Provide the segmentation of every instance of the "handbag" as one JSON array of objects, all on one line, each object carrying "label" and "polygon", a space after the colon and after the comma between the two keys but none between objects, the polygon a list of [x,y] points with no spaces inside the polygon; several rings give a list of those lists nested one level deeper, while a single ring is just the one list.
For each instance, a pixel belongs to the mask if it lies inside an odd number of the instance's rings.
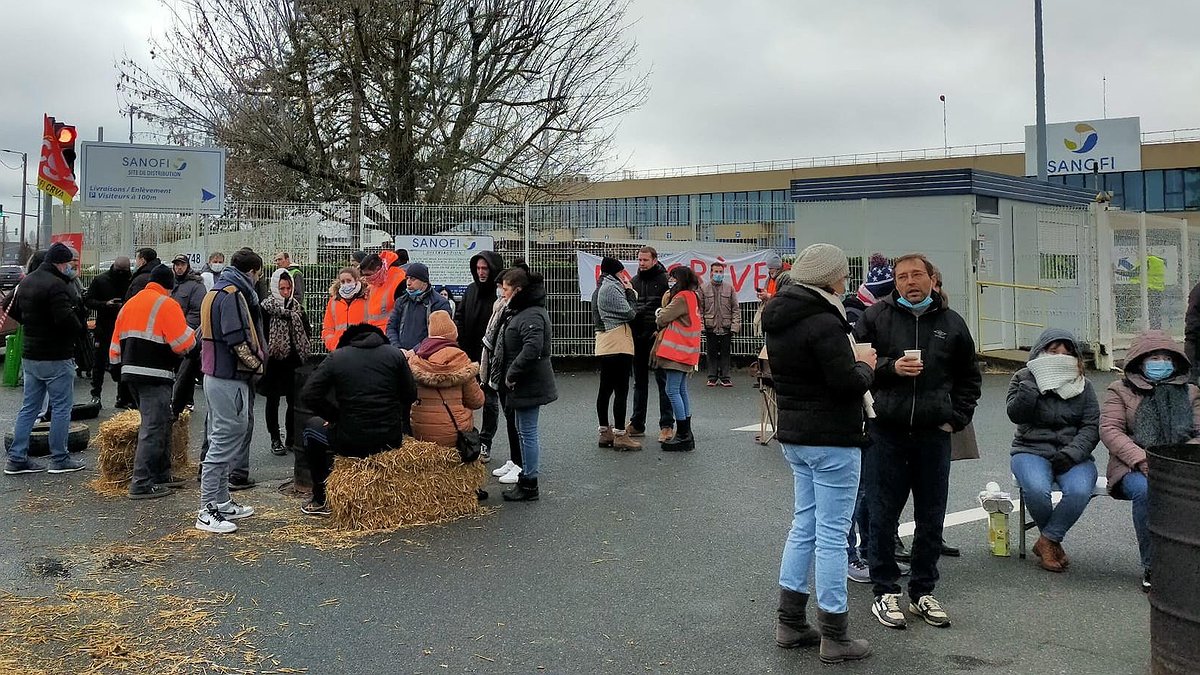
[{"label": "handbag", "polygon": [[439,397],[456,431],[456,439],[455,446],[460,456],[462,463],[467,464],[477,460],[481,452],[481,440],[478,432],[472,424],[471,430],[465,431],[460,429],[440,390],[438,390]]}]

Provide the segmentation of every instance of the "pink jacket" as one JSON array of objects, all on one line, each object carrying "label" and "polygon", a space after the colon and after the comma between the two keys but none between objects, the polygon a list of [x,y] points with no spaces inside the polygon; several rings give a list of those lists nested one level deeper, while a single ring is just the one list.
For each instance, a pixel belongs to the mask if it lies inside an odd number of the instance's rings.
[{"label": "pink jacket", "polygon": [[[1177,363],[1188,363],[1181,346],[1162,331],[1149,331],[1138,336],[1134,341],[1127,355],[1127,363],[1124,378],[1109,385],[1101,410],[1100,425],[1100,439],[1109,450],[1109,463],[1106,471],[1109,491],[1146,459],[1146,451],[1133,440],[1132,431],[1137,410],[1146,394],[1154,387],[1140,372],[1142,357],[1154,351],[1167,350],[1175,355]],[[1188,384],[1197,436],[1189,442],[1200,442],[1200,390],[1194,385]],[[1172,384],[1184,384],[1189,380],[1186,370],[1165,382]]]}]

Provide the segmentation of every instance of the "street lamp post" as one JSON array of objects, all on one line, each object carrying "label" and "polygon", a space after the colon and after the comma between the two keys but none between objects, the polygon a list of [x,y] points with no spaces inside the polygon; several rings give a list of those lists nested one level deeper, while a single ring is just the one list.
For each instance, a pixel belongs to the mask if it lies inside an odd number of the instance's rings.
[{"label": "street lamp post", "polygon": [[5,149],[0,149],[0,152],[5,152],[13,154],[20,154],[22,158],[22,177],[21,208],[19,232],[21,245],[24,245],[26,235],[25,222],[27,191],[27,161],[28,153]]},{"label": "street lamp post", "polygon": [[1036,149],[1037,179],[1044,182],[1048,180],[1048,172],[1046,163],[1047,155],[1047,140],[1045,98],[1045,77],[1043,43],[1042,0],[1034,0],[1035,40],[1036,119]]}]

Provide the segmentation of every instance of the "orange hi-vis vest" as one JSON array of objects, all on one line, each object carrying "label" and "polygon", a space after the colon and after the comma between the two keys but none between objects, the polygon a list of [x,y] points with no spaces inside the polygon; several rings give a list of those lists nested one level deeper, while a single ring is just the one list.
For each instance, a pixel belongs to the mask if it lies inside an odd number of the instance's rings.
[{"label": "orange hi-vis vest", "polygon": [[328,302],[323,320],[322,339],[329,353],[335,350],[342,335],[349,326],[363,323],[367,323],[367,316],[368,300],[360,295],[353,298],[348,302],[335,293]]},{"label": "orange hi-vis vest", "polygon": [[377,327],[386,332],[388,322],[394,306],[397,290],[405,281],[406,276],[404,270],[398,267],[388,267],[386,279],[382,285],[378,287],[371,286],[369,295],[367,299],[367,313],[365,321]]},{"label": "orange hi-vis vest", "polygon": [[673,321],[663,328],[662,337],[656,356],[685,365],[695,366],[699,363],[701,338],[701,322],[696,293],[689,290],[679,292],[678,296],[683,297],[687,305],[688,326],[684,326],[681,318]]},{"label": "orange hi-vis vest", "polygon": [[151,282],[124,304],[118,315],[109,347],[109,361],[113,364],[120,364],[122,377],[129,376],[146,379],[173,381],[179,357],[196,347],[197,334],[188,326],[182,308],[162,285]]}]

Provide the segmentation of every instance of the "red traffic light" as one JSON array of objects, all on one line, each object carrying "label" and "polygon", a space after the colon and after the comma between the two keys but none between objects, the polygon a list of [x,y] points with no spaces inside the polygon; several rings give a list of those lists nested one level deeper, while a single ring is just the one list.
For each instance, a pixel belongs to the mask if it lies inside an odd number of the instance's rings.
[{"label": "red traffic light", "polygon": [[75,127],[68,125],[62,125],[58,130],[58,139],[61,145],[72,144],[75,142],[77,134]]}]

